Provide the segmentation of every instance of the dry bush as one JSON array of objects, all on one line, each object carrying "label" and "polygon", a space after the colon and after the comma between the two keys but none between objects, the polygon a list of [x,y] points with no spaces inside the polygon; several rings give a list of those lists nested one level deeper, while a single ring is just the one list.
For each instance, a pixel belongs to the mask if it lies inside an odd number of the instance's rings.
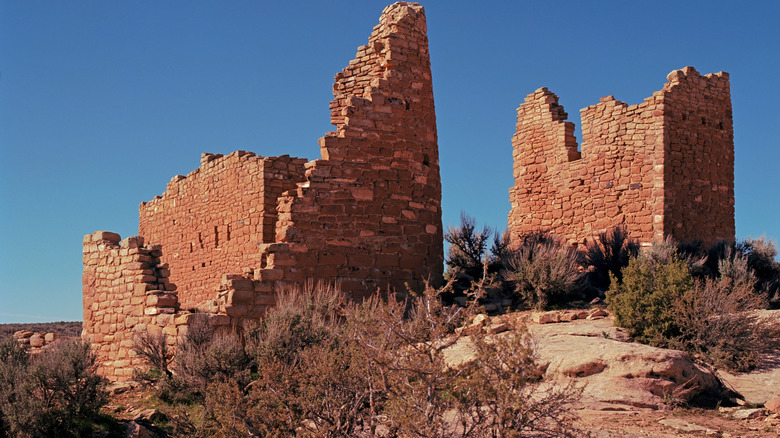
[{"label": "dry bush", "polygon": [[533,341],[526,329],[519,329],[490,339],[480,332],[473,337],[477,353],[477,359],[469,364],[468,378],[461,380],[455,393],[458,401],[458,417],[464,432],[471,428],[474,432],[463,436],[518,436],[522,434],[549,437],[564,437],[575,436],[576,431],[573,425],[576,418],[568,406],[578,400],[583,388],[576,386],[573,380],[563,382],[545,381],[536,362]]},{"label": "dry bush", "polygon": [[477,280],[481,278],[483,274],[485,260],[489,243],[494,231],[486,226],[477,231],[475,219],[462,212],[460,218],[461,222],[459,227],[449,227],[444,236],[445,241],[449,244],[447,256],[445,262],[447,266],[447,277],[451,277],[456,271]]},{"label": "dry bush", "polygon": [[0,414],[10,435],[17,437],[39,437],[43,436],[78,437],[90,433],[98,416],[100,408],[106,403],[105,382],[95,374],[95,357],[89,345],[79,340],[60,341],[33,358],[27,358],[25,352],[16,346],[5,343],[0,346]]},{"label": "dry bush", "polygon": [[630,259],[637,256],[639,251],[639,243],[629,237],[625,227],[617,226],[609,230],[601,233],[594,239],[588,242],[584,254],[584,265],[590,268],[588,279],[590,285],[603,291],[607,290],[610,285],[610,276],[614,276],[618,281],[622,280],[621,270],[628,265]]},{"label": "dry bush", "polygon": [[739,372],[750,371],[757,366],[762,354],[780,350],[780,322],[759,319],[754,311],[765,306],[764,297],[754,292],[752,283],[735,281],[727,277],[717,280],[709,279],[695,283],[694,287],[679,297],[674,306],[674,319],[680,331],[680,335],[673,339],[673,345],[703,359],[710,364]]},{"label": "dry bush", "polygon": [[185,335],[179,345],[173,362],[174,375],[164,381],[163,389],[168,392],[169,397],[186,399],[200,400],[204,398],[210,383],[234,381],[240,385],[247,385],[250,380],[251,359],[246,353],[243,345],[237,334],[215,334],[213,330],[204,319],[198,318],[192,320]]},{"label": "dry bush", "polygon": [[565,304],[581,298],[583,272],[580,268],[581,256],[577,250],[542,233],[526,237],[518,248],[511,251],[506,262],[507,269],[503,277],[514,285],[515,298],[530,307],[541,309]]},{"label": "dry bush", "polygon": [[[335,288],[319,286],[282,294],[279,307],[270,309],[258,327],[246,332],[245,351],[251,360],[249,367],[255,371],[252,382],[244,384],[240,369],[231,368],[222,373],[208,373],[211,378],[194,400],[198,407],[190,407],[187,415],[178,415],[173,423],[175,433],[193,436],[280,436],[355,437],[384,435],[390,437],[508,436],[527,431],[569,431],[571,418],[565,405],[579,395],[574,388],[547,384],[540,377],[526,333],[497,343],[478,339],[479,358],[472,364],[457,368],[446,366],[443,351],[461,338],[454,330],[475,314],[476,303],[467,308],[444,306],[434,290],[402,300],[375,295],[359,303],[347,303]],[[192,336],[204,338],[196,327]],[[201,377],[207,374],[186,371]]]},{"label": "dry bush", "polygon": [[136,371],[135,378],[141,380],[154,380],[159,377],[166,376],[171,377],[170,364],[171,355],[167,343],[167,338],[164,333],[160,332],[156,334],[145,331],[136,334],[133,343],[133,351],[142,358],[150,365],[151,369],[144,373]]}]

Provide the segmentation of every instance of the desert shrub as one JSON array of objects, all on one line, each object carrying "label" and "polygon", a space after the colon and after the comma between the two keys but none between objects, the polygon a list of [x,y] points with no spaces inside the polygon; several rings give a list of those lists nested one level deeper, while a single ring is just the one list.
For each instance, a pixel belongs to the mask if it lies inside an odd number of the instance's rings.
[{"label": "desert shrub", "polygon": [[676,347],[702,358],[708,363],[734,371],[744,372],[755,368],[762,354],[777,350],[780,346],[780,322],[762,319],[753,311],[765,305],[764,297],[754,292],[752,282],[736,280],[725,276],[719,280],[708,279],[696,282],[693,287],[681,295],[674,303],[674,319],[679,329],[679,335],[672,339],[672,344]]},{"label": "desert shrub", "polygon": [[[181,409],[172,422],[175,435],[202,436],[310,436],[315,437],[392,436],[509,436],[522,431],[565,431],[569,429],[571,416],[566,405],[579,394],[574,387],[553,385],[545,381],[534,360],[532,345],[526,332],[499,342],[477,340],[480,349],[474,364],[451,366],[445,362],[444,350],[464,337],[455,330],[476,313],[476,302],[465,308],[444,305],[433,288],[401,299],[376,294],[360,302],[347,302],[335,288],[319,286],[282,294],[278,307],[270,309],[259,325],[245,332],[246,351],[252,360],[253,380],[245,385],[236,377],[210,379],[195,402]],[[191,328],[193,336],[204,338]]]},{"label": "desert shrub", "polygon": [[488,247],[493,232],[487,225],[478,231],[474,218],[461,212],[461,222],[459,227],[449,227],[444,236],[445,241],[449,244],[447,256],[445,260],[447,267],[447,276],[451,276],[456,271],[469,276],[474,279],[482,278],[485,266],[484,265]]},{"label": "desert shrub", "polygon": [[339,316],[345,304],[345,297],[337,288],[320,284],[316,286],[309,282],[302,290],[285,291],[278,296],[276,304],[265,316],[258,327],[250,331],[248,338],[248,347],[258,362],[277,360],[287,363],[294,361],[298,352],[312,345],[316,345],[333,336],[338,327]]},{"label": "desert shrub", "polygon": [[171,353],[168,348],[167,339],[164,333],[160,332],[155,334],[147,331],[136,333],[133,343],[133,351],[142,358],[150,365],[151,369],[146,372],[137,371],[135,377],[142,380],[155,380],[164,376],[171,377],[170,365]]},{"label": "desert shrub", "polygon": [[624,278],[620,282],[614,277],[606,296],[609,303],[609,307],[614,316],[615,325],[626,328],[630,336],[641,342],[659,346],[667,346],[670,339],[679,334],[679,327],[676,323],[672,305],[677,298],[692,288],[693,280],[684,261],[678,259],[673,255],[667,260],[664,253],[658,252],[661,256],[649,256],[645,254],[631,260],[622,273]]},{"label": "desert shrub", "polygon": [[194,400],[202,401],[206,395],[209,385],[216,382],[234,382],[238,385],[247,385],[250,380],[251,359],[244,350],[244,345],[236,333],[228,333],[216,334],[204,318],[196,318],[191,320],[187,331],[179,345],[172,365],[175,372],[172,377],[164,380],[161,388],[165,397],[169,399]]},{"label": "desert shrub", "polygon": [[539,308],[546,308],[557,305],[561,305],[581,297],[580,281],[583,276],[583,272],[580,268],[580,255],[575,249],[563,244],[543,233],[538,233],[525,237],[519,247],[510,252],[506,262],[507,269],[503,277],[513,284],[516,299],[530,307]]},{"label": "desert shrub", "polygon": [[466,376],[457,382],[453,395],[456,400],[457,416],[462,431],[472,431],[471,436],[516,436],[527,433],[533,436],[560,437],[575,436],[574,421],[576,417],[567,406],[578,400],[583,388],[576,386],[572,380],[564,382],[546,381],[536,361],[533,340],[526,329],[521,328],[490,339],[481,332],[472,337],[476,351],[476,359],[467,365]]},{"label": "desert shrub", "polygon": [[756,292],[755,284],[757,280],[746,256],[741,253],[733,254],[728,246],[719,244],[709,254],[720,253],[717,267],[718,277],[694,279],[691,272],[703,265],[690,260],[705,260],[696,254],[683,260],[677,256],[674,242],[668,239],[631,261],[623,271],[623,281],[614,280],[607,294],[616,325],[627,328],[630,335],[638,341],[660,347],[679,348],[707,363],[734,371],[746,371],[755,367],[761,354],[780,348],[780,323],[760,319],[754,311],[766,306],[766,296]]},{"label": "desert shrub", "polygon": [[594,239],[588,242],[584,254],[584,265],[590,268],[588,279],[590,285],[601,290],[607,290],[610,285],[610,276],[616,277],[618,281],[622,280],[621,270],[628,265],[630,259],[637,256],[639,251],[639,244],[629,237],[624,227],[618,226],[601,233]]},{"label": "desert shrub", "polygon": [[259,327],[249,335],[250,350],[256,358],[258,379],[251,384],[248,396],[251,407],[249,412],[250,426],[264,436],[286,436],[296,434],[297,429],[304,428],[302,433],[318,436],[342,437],[353,436],[366,422],[371,390],[362,349],[346,331],[343,316],[346,304],[345,298],[336,288],[321,285],[314,287],[310,284],[302,290],[286,292],[279,297],[277,306],[269,310]]},{"label": "desert shrub", "polygon": [[475,305],[465,308],[443,306],[431,289],[405,303],[373,299],[353,308],[349,319],[361,327],[355,332],[368,360],[368,373],[376,378],[372,386],[379,391],[371,396],[378,400],[378,412],[385,416],[392,436],[416,436],[420,437],[449,436],[475,437],[488,436],[517,436],[525,432],[535,432],[537,436],[568,436],[573,418],[567,405],[579,397],[579,388],[545,382],[535,359],[531,339],[527,332],[522,331],[488,339],[481,332],[471,336],[477,352],[476,357],[463,363],[447,362],[444,351],[460,342],[470,342],[454,329],[475,315]]},{"label": "desert shrub", "polygon": [[778,254],[775,242],[767,240],[765,237],[758,239],[754,239],[748,238],[741,242],[737,243],[736,247],[737,251],[747,258],[747,265],[754,273],[756,277],[756,290],[765,296],[767,300],[776,306],[780,305],[780,263],[774,261]]},{"label": "desert shrub", "polygon": [[10,435],[21,437],[58,436],[83,436],[91,431],[100,409],[106,402],[105,381],[94,373],[95,357],[88,344],[78,340],[60,341],[33,358],[26,358],[26,352],[15,346],[4,344],[0,347],[0,411]]}]

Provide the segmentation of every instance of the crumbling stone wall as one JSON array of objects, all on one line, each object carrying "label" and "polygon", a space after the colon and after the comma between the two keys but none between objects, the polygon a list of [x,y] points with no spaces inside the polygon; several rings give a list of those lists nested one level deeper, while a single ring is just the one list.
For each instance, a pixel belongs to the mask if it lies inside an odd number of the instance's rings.
[{"label": "crumbling stone wall", "polygon": [[223,273],[242,273],[244,269],[253,270],[260,265],[259,244],[274,242],[277,214],[276,210],[277,198],[286,190],[294,189],[303,179],[305,159],[288,157],[261,157],[250,152],[236,151],[227,156],[203,153],[200,167],[185,177],[178,175],[171,180],[162,196],[141,204],[139,234],[147,241],[161,246],[161,261],[167,264],[179,292],[179,299],[183,308],[202,308],[206,300],[213,299]]},{"label": "crumbling stone wall", "polygon": [[93,344],[98,358],[98,372],[113,381],[131,379],[134,368],[144,366],[143,361],[132,352],[135,331],[142,331],[157,334],[163,332],[171,336],[167,339],[171,345],[175,344],[174,314],[178,309],[177,295],[168,278],[169,270],[158,260],[161,253],[159,246],[144,246],[142,238],[136,236],[120,240],[119,234],[103,231],[98,231],[83,238],[83,304],[84,316],[82,336]]},{"label": "crumbling stone wall", "polygon": [[194,319],[206,319],[210,325],[236,330],[249,320],[261,318],[280,291],[314,282],[334,283],[357,299],[379,290],[421,288],[427,279],[436,285],[442,278],[443,258],[438,151],[426,24],[423,8],[415,3],[400,2],[386,7],[367,44],[358,48],[357,56],[336,78],[330,118],[337,129],[319,140],[322,158],[312,161],[288,157],[262,157],[240,150],[227,156],[203,154],[200,167],[186,176],[174,176],[163,195],[140,205],[139,235],[120,241],[120,236],[103,230],[84,237],[84,336],[96,345],[102,373],[112,380],[128,380],[134,368],[144,365],[131,349],[137,332],[164,333],[173,347]]},{"label": "crumbling stone wall", "polygon": [[669,235],[680,241],[700,240],[708,244],[721,239],[734,240],[733,134],[728,74],[723,72],[701,76],[692,66],[669,73],[664,88],[639,104],[630,106],[607,95],[597,104],[581,110],[583,141],[578,152],[573,122],[566,121],[567,115],[558,103],[558,97],[544,87],[529,95],[518,109],[517,131],[513,138],[514,175],[515,185],[510,190],[509,232],[513,238],[535,230],[548,230],[574,244],[583,244],[597,234],[616,225],[624,225],[630,235],[645,245]]}]

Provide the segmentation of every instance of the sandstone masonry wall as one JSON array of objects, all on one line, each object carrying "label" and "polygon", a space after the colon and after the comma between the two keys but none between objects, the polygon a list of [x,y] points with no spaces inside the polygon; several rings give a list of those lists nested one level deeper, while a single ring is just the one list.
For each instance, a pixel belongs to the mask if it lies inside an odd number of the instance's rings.
[{"label": "sandstone masonry wall", "polygon": [[323,159],[311,161],[288,157],[262,157],[241,150],[225,156],[204,153],[200,167],[186,176],[174,176],[163,195],[140,205],[139,235],[120,241],[120,235],[103,231],[84,236],[84,336],[97,347],[102,374],[113,381],[130,379],[133,369],[144,365],[132,350],[134,337],[143,332],[164,333],[173,348],[192,322],[201,319],[221,330],[240,330],[245,323],[262,317],[281,291],[317,283],[335,284],[356,299],[379,290],[421,288],[425,280],[440,283],[443,269],[443,248],[438,150],[424,9],[417,4],[400,2],[386,7],[366,46],[359,47],[356,58],[336,77],[330,118],[337,129],[319,140]]},{"label": "sandstone masonry wall", "polygon": [[617,225],[625,226],[630,235],[645,245],[669,235],[681,241],[700,240],[709,243],[722,239],[734,240],[733,137],[728,73],[702,75],[690,67],[670,73],[665,87],[639,104],[630,106],[609,96],[581,111],[583,139],[580,153],[573,134],[574,127],[558,102],[558,97],[544,87],[529,95],[518,109],[517,131],[513,139],[514,174],[515,184],[510,190],[509,232],[513,237],[537,230],[548,230],[574,244],[583,244],[597,234]]},{"label": "sandstone masonry wall", "polygon": [[155,246],[143,246],[143,239],[136,236],[121,240],[119,234],[103,231],[84,236],[83,247],[84,254],[83,293],[84,320],[82,336],[92,344],[97,354],[98,372],[113,381],[131,379],[134,368],[146,365],[132,351],[135,331],[147,331],[158,334],[163,331],[170,336],[169,343],[175,345],[174,313],[179,309],[175,288],[168,280],[169,270],[159,262],[160,248]]},{"label": "sandstone masonry wall", "polygon": [[237,151],[226,156],[203,153],[200,167],[185,177],[175,175],[162,196],[141,204],[139,234],[147,242],[153,242],[162,248],[161,260],[169,266],[171,277],[178,287],[182,308],[203,308],[203,303],[214,297],[223,273],[242,273],[244,269],[253,270],[260,265],[259,244],[274,242],[277,217],[277,198],[285,191],[296,187],[296,183],[302,180],[306,159],[286,157],[261,157],[249,152]]}]

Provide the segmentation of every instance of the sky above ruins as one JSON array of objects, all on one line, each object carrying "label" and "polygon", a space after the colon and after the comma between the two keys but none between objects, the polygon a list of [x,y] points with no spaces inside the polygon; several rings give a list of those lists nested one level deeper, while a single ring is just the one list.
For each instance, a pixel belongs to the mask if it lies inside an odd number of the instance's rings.
[{"label": "sky above ruins", "polygon": [[[357,46],[365,44],[386,2],[371,0],[280,2],[234,1],[36,2],[9,0],[0,5],[0,323],[81,320],[81,243],[83,235],[102,228],[128,236],[138,233],[138,204],[162,193],[171,177],[196,169],[202,152],[227,153],[241,148],[266,156],[287,155],[319,159],[318,139],[331,129],[328,106],[334,76],[354,57]],[[690,64],[703,74],[724,70],[730,72],[736,152],[735,176],[737,237],[780,237],[780,145],[777,141],[780,57],[780,2],[553,2],[441,0],[424,2],[428,23],[443,189],[443,223],[457,226],[461,210],[493,228],[504,230],[509,209],[508,190],[512,185],[512,145],[517,107],[526,95],[543,86],[558,94],[572,121],[579,126],[579,110],[608,95],[633,105],[663,87],[667,73]]]}]

